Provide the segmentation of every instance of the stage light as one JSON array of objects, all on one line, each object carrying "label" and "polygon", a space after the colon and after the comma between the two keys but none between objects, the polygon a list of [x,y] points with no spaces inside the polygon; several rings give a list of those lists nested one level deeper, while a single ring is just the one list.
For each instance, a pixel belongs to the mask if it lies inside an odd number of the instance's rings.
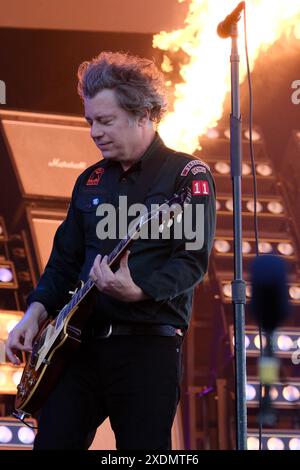
[{"label": "stage light", "polygon": [[[263,430],[262,437],[262,450],[300,450],[300,436],[299,432],[292,430]],[[247,435],[247,450],[258,450],[258,443],[259,445],[258,436],[258,432],[253,429],[249,429]]]},{"label": "stage light", "polygon": [[247,450],[259,450],[259,439],[256,437],[248,437],[247,440]]},{"label": "stage light", "polygon": [[279,350],[282,351],[289,351],[293,348],[294,344],[294,343],[291,337],[287,335],[279,335],[277,339],[277,345]]},{"label": "stage light", "polygon": [[0,264],[0,288],[18,288],[17,278],[16,277],[14,265],[11,261],[2,261]]},{"label": "stage light", "polygon": [[[260,335],[258,334],[256,334],[254,338],[254,344],[257,350],[260,350]],[[266,337],[262,334],[261,338],[262,342],[262,347],[265,348],[266,344]]]},{"label": "stage light", "polygon": [[[14,366],[7,364],[0,364],[0,393],[7,394],[16,394],[17,390],[17,383],[16,382],[23,371],[23,367]],[[15,374],[19,373],[19,375]]]},{"label": "stage light", "polygon": [[227,253],[229,252],[231,248],[230,243],[226,240],[215,240],[214,245],[215,250],[219,253]]},{"label": "stage light", "polygon": [[286,401],[293,402],[298,401],[300,396],[300,393],[298,388],[292,385],[287,385],[289,386],[284,387],[282,393],[282,394]]},{"label": "stage light", "polygon": [[232,287],[230,283],[226,283],[228,284],[224,284],[222,288],[223,292],[225,296],[225,297],[230,298],[232,297]]},{"label": "stage light", "polygon": [[279,394],[277,389],[275,388],[277,387],[271,386],[270,389],[270,397],[272,401],[274,401],[278,399]]},{"label": "stage light", "polygon": [[23,312],[16,311],[0,310],[0,339],[2,340],[6,340],[10,332],[14,327],[21,319],[23,315]]},{"label": "stage light", "polygon": [[[246,206],[249,212],[254,212],[254,202],[253,200],[249,200],[248,202],[247,200]],[[258,213],[262,212],[263,208],[262,204],[258,201],[257,200],[256,207],[257,213]]]},{"label": "stage light", "polygon": [[294,252],[294,248],[292,244],[290,243],[280,243],[277,245],[277,249],[280,254],[287,256],[291,256]]},{"label": "stage light", "polygon": [[272,246],[270,242],[259,242],[258,247],[259,245],[259,252],[262,253],[266,254],[268,253],[272,253],[273,249],[272,250]]},{"label": "stage light", "polygon": [[233,212],[233,201],[232,199],[228,199],[227,201],[226,199],[225,205],[226,209],[231,212]]},{"label": "stage light", "polygon": [[21,443],[22,442],[24,444],[33,444],[33,443],[35,436],[34,431],[31,429],[27,427],[23,427],[18,430],[18,437]]},{"label": "stage light", "polygon": [[[246,350],[249,346],[250,342],[248,337],[247,336],[246,334],[245,336],[245,348]],[[234,342],[234,337],[232,334],[232,345],[234,348],[235,340]]]},{"label": "stage light", "polygon": [[284,211],[283,205],[280,202],[276,201],[270,201],[267,205],[267,209],[273,214],[278,215],[283,213]]},{"label": "stage light", "polygon": [[[281,233],[283,229],[284,220],[284,215],[283,204],[278,200],[274,200],[272,201],[270,197],[268,198],[264,197],[257,201],[257,212],[260,218],[264,219],[263,226],[265,232],[272,232],[278,236],[278,233]],[[249,223],[252,223],[251,217],[253,217],[254,209],[254,200],[247,197],[242,199],[242,212],[245,217],[246,229],[250,231]],[[219,195],[218,200],[221,205],[218,209],[222,212],[222,216],[230,215],[233,211],[233,202],[232,198],[224,195]],[[270,213],[270,209],[275,212]],[[282,240],[279,239],[278,242]],[[283,210],[283,212],[279,211]],[[226,229],[230,227],[226,227]]]},{"label": "stage light", "polygon": [[[36,431],[27,426],[14,418],[10,417],[0,417],[0,450],[31,450],[35,436]],[[36,427],[37,423],[35,419],[29,418],[25,420],[29,426]]]},{"label": "stage light", "polygon": [[[293,352],[298,351],[300,347],[300,328],[296,328],[290,329],[283,328],[275,331],[273,335],[273,347],[275,355],[279,357],[291,359]],[[260,352],[260,337],[258,333],[258,328],[256,327],[247,326],[245,332],[248,339],[247,344],[247,355],[252,356],[258,356]],[[266,338],[263,332],[262,334],[262,344],[264,349],[266,345]],[[231,326],[230,331],[231,336],[234,334]]]},{"label": "stage light", "polygon": [[[255,142],[259,141],[262,138],[260,133],[256,130],[253,129],[252,132],[252,140]],[[248,140],[250,140],[250,135],[248,130],[245,130],[244,133],[244,137]]]},{"label": "stage light", "polygon": [[7,443],[11,441],[13,437],[13,435],[9,427],[1,425],[0,428],[0,443]]},{"label": "stage light", "polygon": [[259,164],[256,166],[256,170],[259,175],[264,176],[271,176],[272,174],[272,169],[269,165],[265,164]]},{"label": "stage light", "polygon": [[[290,383],[287,385],[277,382],[273,384],[270,389],[270,397],[272,401],[272,405],[277,408],[293,408],[298,405],[300,396],[300,382],[295,382],[294,378],[289,379],[284,379]],[[260,383],[257,378],[253,379],[249,378],[247,382],[247,388],[248,392],[246,395],[247,405],[251,407],[259,405]],[[264,396],[266,388],[262,387],[262,395]]]},{"label": "stage light", "polygon": [[217,199],[216,201],[216,211],[219,211],[221,208],[221,204]]},{"label": "stage light", "polygon": [[251,253],[251,244],[247,241],[243,241],[242,244],[242,250],[243,254],[247,254]]},{"label": "stage light", "polygon": [[0,282],[7,283],[11,282],[13,278],[13,274],[11,270],[5,267],[1,267],[0,270]]},{"label": "stage light", "polygon": [[23,370],[22,372],[22,370],[18,370],[18,371],[12,373],[12,380],[16,387],[18,386],[21,380]]},{"label": "stage light", "polygon": [[298,438],[292,438],[289,442],[289,449],[292,450],[300,450],[300,439]]},{"label": "stage light", "polygon": [[207,137],[211,139],[215,139],[219,138],[220,134],[218,130],[215,128],[211,128],[210,130],[209,128],[206,134]]},{"label": "stage light", "polygon": [[217,172],[223,175],[228,175],[230,172],[230,165],[228,163],[224,162],[217,162],[214,167]]},{"label": "stage light", "polygon": [[[225,297],[223,300],[225,303],[229,303],[229,298],[231,298],[231,279],[229,279],[229,273],[225,272],[221,272],[219,282],[221,293],[222,291]],[[300,305],[300,284],[288,283],[288,289],[290,300],[290,305]],[[250,300],[252,296],[252,290],[251,285],[246,279],[246,297]],[[221,279],[223,275],[223,281]],[[221,256],[220,254],[217,256]]]},{"label": "stage light", "polygon": [[289,292],[290,298],[294,301],[300,301],[300,287],[298,286],[290,286],[289,288]]},{"label": "stage light", "polygon": [[230,137],[230,129],[228,128],[224,130],[224,135],[229,141]]},{"label": "stage light", "polygon": [[251,174],[251,167],[250,165],[246,163],[242,163],[242,175],[246,176]]},{"label": "stage light", "polygon": [[[270,253],[277,253],[284,256],[289,257],[293,257],[295,250],[293,243],[289,240],[261,240],[258,245],[259,251],[261,253],[267,254]],[[222,238],[217,237],[216,241],[214,246],[218,254],[225,254],[225,253],[233,255],[234,244],[233,243],[233,238],[229,236],[223,236]],[[242,242],[242,251],[244,255],[255,256],[255,240],[251,238],[247,239],[244,238]]]},{"label": "stage light", "polygon": [[247,401],[251,401],[255,399],[256,395],[256,388],[249,384],[246,384],[246,399]]},{"label": "stage light", "polygon": [[267,446],[268,450],[284,450],[284,443],[282,439],[276,437],[272,437],[267,440]]},{"label": "stage light", "polygon": [[252,289],[250,285],[248,284],[247,283],[245,291],[246,293],[246,297],[250,299],[252,295]]}]

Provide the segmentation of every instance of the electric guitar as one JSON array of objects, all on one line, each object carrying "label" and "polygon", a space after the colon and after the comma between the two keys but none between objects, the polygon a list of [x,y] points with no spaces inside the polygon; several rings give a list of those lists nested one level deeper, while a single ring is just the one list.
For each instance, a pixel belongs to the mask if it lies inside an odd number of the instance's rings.
[{"label": "electric guitar", "polygon": [[[73,295],[69,303],[64,306],[55,319],[46,321],[36,336],[33,342],[32,350],[27,359],[20,382],[17,388],[14,416],[23,421],[27,417],[37,412],[41,407],[57,382],[73,352],[80,346],[82,333],[92,310],[89,306],[93,296],[98,290],[93,281],[90,277]],[[189,204],[191,197],[191,191],[187,186],[156,209],[141,216],[138,221],[129,232],[125,238],[121,240],[108,257],[108,264],[111,268],[115,267],[124,253],[139,234],[143,226],[153,219],[158,219],[159,232],[163,230],[165,225],[170,226],[177,215],[181,215],[185,204]]]}]

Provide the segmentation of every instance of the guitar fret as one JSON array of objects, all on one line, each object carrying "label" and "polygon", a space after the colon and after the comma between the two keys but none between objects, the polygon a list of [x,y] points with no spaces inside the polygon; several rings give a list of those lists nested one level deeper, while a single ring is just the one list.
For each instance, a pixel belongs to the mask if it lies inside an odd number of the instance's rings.
[{"label": "guitar fret", "polygon": [[65,305],[61,311],[60,312],[57,318],[55,327],[58,328],[61,324],[62,322],[67,316],[74,306],[75,306],[94,284],[92,280],[90,278],[79,291],[75,293],[69,303]]},{"label": "guitar fret", "polygon": [[127,235],[124,239],[122,239],[110,254],[108,257],[108,264],[110,264],[117,256],[130,239],[130,236]]}]

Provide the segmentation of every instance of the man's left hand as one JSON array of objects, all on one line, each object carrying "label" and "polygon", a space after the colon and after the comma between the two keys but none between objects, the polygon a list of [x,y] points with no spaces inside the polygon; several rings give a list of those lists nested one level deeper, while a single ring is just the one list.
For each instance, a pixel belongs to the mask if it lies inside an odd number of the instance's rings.
[{"label": "man's left hand", "polygon": [[107,263],[108,256],[101,257],[101,255],[97,255],[93,265],[89,274],[99,291],[124,302],[134,302],[144,300],[149,298],[140,287],[135,284],[131,276],[128,264],[128,259],[130,253],[128,250],[121,259],[119,268],[114,274]]}]

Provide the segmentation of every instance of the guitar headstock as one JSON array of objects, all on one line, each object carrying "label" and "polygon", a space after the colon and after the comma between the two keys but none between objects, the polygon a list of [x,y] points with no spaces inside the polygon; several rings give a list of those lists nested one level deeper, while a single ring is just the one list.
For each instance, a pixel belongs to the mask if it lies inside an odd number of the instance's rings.
[{"label": "guitar headstock", "polygon": [[188,186],[186,187],[181,189],[178,193],[174,193],[174,195],[169,199],[164,202],[169,206],[176,204],[180,205],[183,208],[185,204],[188,204],[191,200],[191,190]]},{"label": "guitar headstock", "polygon": [[178,193],[174,193],[171,198],[168,199],[162,204],[152,211],[145,214],[140,218],[136,231],[139,232],[144,224],[148,224],[151,220],[155,219],[159,219],[159,230],[161,233],[166,225],[169,229],[171,227],[174,218],[179,217],[183,211],[185,205],[189,203],[191,199],[191,191],[189,187],[186,187],[181,189]]}]

